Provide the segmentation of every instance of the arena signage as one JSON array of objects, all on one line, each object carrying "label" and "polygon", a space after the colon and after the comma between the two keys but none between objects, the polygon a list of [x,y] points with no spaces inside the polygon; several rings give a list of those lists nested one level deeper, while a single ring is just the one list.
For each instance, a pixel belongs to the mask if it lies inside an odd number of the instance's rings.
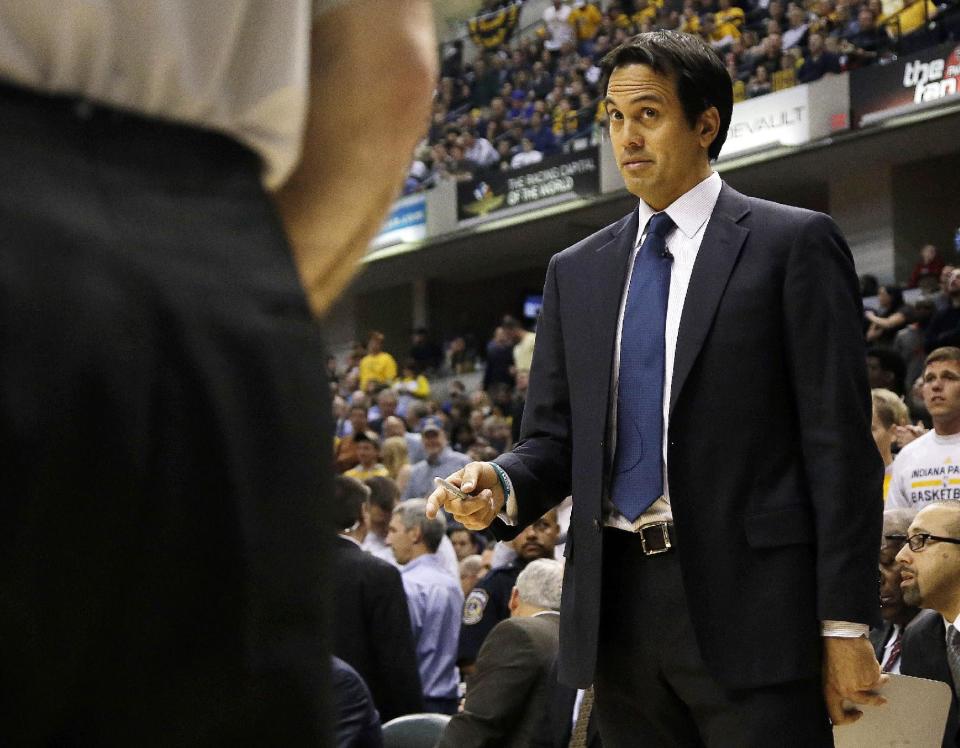
[{"label": "arena signage", "polygon": [[427,201],[423,195],[411,195],[395,202],[388,217],[383,226],[371,245],[371,249],[378,249],[386,246],[419,240],[425,238],[427,234]]},{"label": "arena signage", "polygon": [[727,138],[721,152],[720,160],[773,146],[801,144],[824,137],[840,129],[845,129],[849,92],[847,75],[826,77],[815,83],[801,85],[735,104]]},{"label": "arena signage", "polygon": [[472,223],[522,212],[547,205],[596,194],[599,190],[599,155],[597,147],[590,147],[570,154],[560,154],[545,159],[539,163],[522,169],[487,174],[480,178],[458,185],[457,208],[459,221]]},{"label": "arena signage", "polygon": [[901,59],[892,64],[872,66],[853,72],[851,83],[851,105],[853,122],[858,126],[868,126],[888,118],[923,108],[960,101],[960,46],[955,43],[947,43]]}]

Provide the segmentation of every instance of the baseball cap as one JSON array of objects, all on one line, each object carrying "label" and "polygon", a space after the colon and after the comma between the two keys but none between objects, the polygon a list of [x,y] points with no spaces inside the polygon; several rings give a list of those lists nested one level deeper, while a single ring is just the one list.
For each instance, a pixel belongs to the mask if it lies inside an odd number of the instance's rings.
[{"label": "baseball cap", "polygon": [[429,431],[436,431],[443,432],[443,424],[440,418],[434,416],[430,416],[421,420],[420,425],[420,432],[425,433]]}]

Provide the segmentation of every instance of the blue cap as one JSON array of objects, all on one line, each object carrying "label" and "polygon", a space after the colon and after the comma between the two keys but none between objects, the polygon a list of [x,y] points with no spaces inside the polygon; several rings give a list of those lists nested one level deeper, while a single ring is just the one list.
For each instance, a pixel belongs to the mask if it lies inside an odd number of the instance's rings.
[{"label": "blue cap", "polygon": [[431,416],[421,420],[419,429],[421,433],[425,433],[428,431],[438,431],[442,432],[444,430],[442,421],[439,417]]}]

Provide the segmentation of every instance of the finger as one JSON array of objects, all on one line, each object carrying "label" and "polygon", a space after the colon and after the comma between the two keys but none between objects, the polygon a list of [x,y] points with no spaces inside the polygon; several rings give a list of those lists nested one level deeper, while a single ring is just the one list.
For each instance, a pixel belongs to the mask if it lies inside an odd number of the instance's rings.
[{"label": "finger", "polygon": [[494,514],[487,512],[482,514],[466,516],[460,521],[467,529],[474,530],[483,530],[490,526],[494,518]]},{"label": "finger", "polygon": [[879,706],[887,703],[887,699],[881,695],[871,690],[862,690],[847,695],[848,700],[857,704]]},{"label": "finger", "polygon": [[431,519],[436,518],[439,509],[445,505],[448,500],[448,495],[445,489],[438,487],[428,496],[425,509],[427,517]]},{"label": "finger", "polygon": [[462,471],[462,480],[459,487],[466,493],[473,491],[477,485],[481,476],[481,471],[484,463],[476,462],[470,462]]},{"label": "finger", "polygon": [[862,713],[859,709],[843,710],[841,709],[839,716],[835,718],[831,716],[831,721],[833,725],[845,725],[854,723],[862,717]]},{"label": "finger", "polygon": [[481,493],[474,497],[467,499],[451,499],[447,501],[446,510],[459,519],[462,516],[472,516],[484,511],[488,511],[492,508],[493,502],[492,492],[485,488]]}]

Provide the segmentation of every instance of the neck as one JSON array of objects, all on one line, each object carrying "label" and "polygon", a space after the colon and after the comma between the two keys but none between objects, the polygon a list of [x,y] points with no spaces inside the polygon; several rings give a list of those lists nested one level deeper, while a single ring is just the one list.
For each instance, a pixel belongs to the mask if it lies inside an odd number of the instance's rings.
[{"label": "neck", "polygon": [[904,605],[895,617],[890,622],[905,628],[919,612],[919,608]]},{"label": "neck", "polygon": [[705,159],[698,169],[694,170],[689,178],[685,180],[673,190],[664,194],[646,195],[640,195],[650,208],[657,212],[663,211],[667,207],[711,175],[712,171],[709,161]]},{"label": "neck", "polygon": [[531,617],[537,613],[546,612],[548,609],[532,605],[520,600],[515,608],[511,613],[511,617]]},{"label": "neck", "polygon": [[430,554],[425,545],[421,545],[415,546],[413,549],[408,563],[421,557]]},{"label": "neck", "polygon": [[941,436],[951,436],[960,433],[960,413],[946,417],[934,417],[933,422],[934,428],[936,433]]}]

